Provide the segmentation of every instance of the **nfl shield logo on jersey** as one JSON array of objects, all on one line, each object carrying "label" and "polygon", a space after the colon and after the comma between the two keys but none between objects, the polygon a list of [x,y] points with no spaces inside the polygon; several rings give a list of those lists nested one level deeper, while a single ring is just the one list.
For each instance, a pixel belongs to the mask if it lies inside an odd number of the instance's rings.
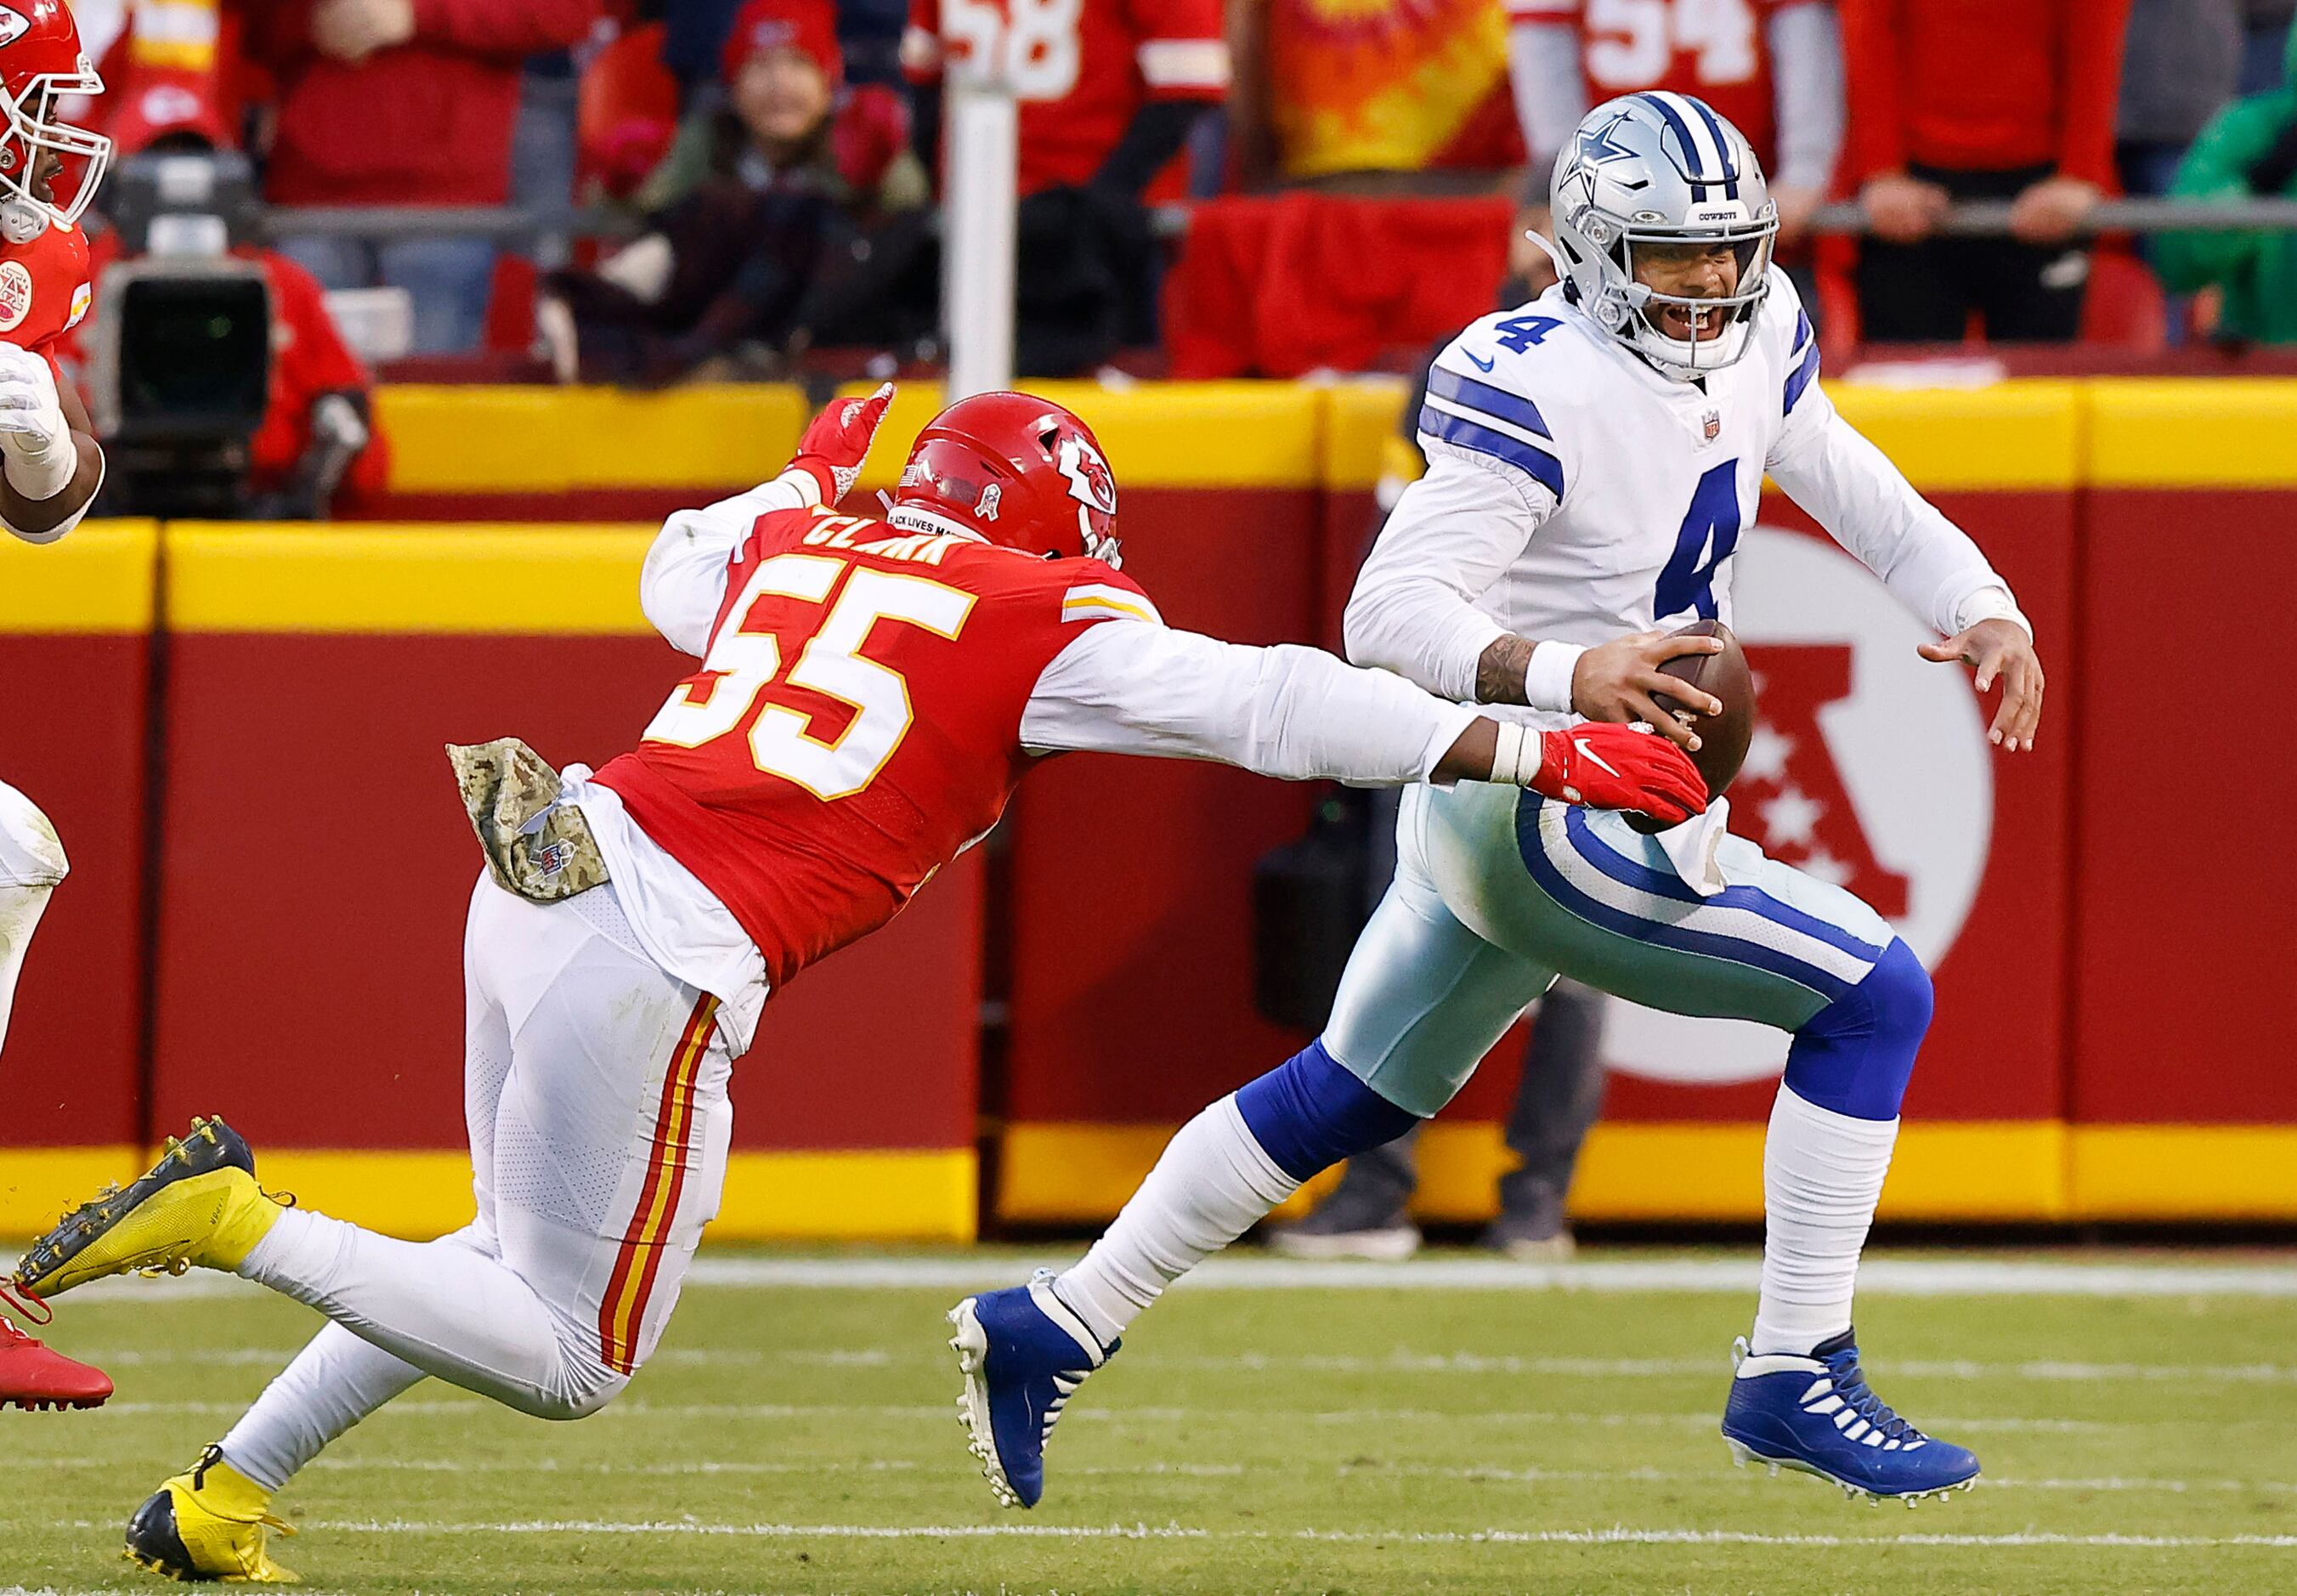
[{"label": "nfl shield logo on jersey", "polygon": [[1703,441],[1712,444],[1717,438],[1721,429],[1720,409],[1710,407],[1705,410],[1702,415],[1702,429]]}]

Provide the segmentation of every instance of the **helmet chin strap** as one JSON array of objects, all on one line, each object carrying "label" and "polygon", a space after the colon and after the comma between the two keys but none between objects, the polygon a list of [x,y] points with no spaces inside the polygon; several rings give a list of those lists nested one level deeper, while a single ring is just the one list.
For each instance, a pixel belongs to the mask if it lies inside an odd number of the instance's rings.
[{"label": "helmet chin strap", "polygon": [[48,216],[38,208],[19,198],[11,198],[0,202],[0,234],[11,244],[26,244],[38,238],[50,224]]}]

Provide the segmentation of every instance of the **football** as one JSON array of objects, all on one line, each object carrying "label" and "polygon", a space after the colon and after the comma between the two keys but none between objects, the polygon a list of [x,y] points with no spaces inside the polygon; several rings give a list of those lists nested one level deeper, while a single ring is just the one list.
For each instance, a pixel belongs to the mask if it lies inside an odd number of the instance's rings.
[{"label": "football", "polygon": [[[1721,653],[1683,654],[1666,662],[1659,670],[1720,699],[1725,706],[1720,715],[1701,715],[1663,693],[1653,696],[1660,708],[1692,726],[1702,741],[1692,758],[1708,785],[1710,796],[1720,796],[1734,779],[1748,752],[1757,718],[1753,677],[1742,649],[1729,628],[1718,621],[1702,620],[1676,630],[1672,637],[1716,636],[1726,645]],[[1636,829],[1650,832],[1666,829],[1659,822],[1629,817]]]}]

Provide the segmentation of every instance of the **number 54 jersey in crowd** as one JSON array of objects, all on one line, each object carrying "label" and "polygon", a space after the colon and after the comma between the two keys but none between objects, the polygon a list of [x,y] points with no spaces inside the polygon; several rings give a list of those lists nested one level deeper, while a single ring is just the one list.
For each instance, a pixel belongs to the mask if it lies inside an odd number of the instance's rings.
[{"label": "number 54 jersey in crowd", "polygon": [[595,773],[572,766],[563,800],[579,806],[597,839],[616,895],[646,952],[673,975],[720,997],[738,1053],[769,991],[892,917],[934,873],[992,828],[1034,756],[1082,749],[1216,760],[1272,775],[1403,784],[1426,777],[1474,715],[1384,673],[1354,670],[1313,648],[1251,648],[1166,627],[1140,587],[1101,561],[1043,557],[959,535],[913,531],[811,506],[811,476],[795,471],[747,495],[671,517],[649,554],[640,588],[645,612],[672,645],[702,660],[647,726],[637,748]]}]

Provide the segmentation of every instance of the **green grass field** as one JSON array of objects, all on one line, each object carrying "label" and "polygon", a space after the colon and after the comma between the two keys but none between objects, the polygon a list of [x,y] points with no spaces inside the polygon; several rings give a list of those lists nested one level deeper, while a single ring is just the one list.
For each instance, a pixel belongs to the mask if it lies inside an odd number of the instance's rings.
[{"label": "green grass field", "polygon": [[[340,1442],[277,1504],[303,1533],[277,1549],[317,1590],[352,1592],[2211,1592],[2297,1590],[2297,1271],[2273,1260],[2178,1259],[2233,1273],[2235,1290],[2193,1296],[2130,1255],[2081,1260],[2136,1265],[2121,1295],[1867,1293],[1859,1322],[1878,1388],[1920,1421],[1980,1451],[1987,1475],[1976,1492],[1915,1510],[1853,1504],[1815,1480],[1732,1469],[1717,1431],[1730,1341],[1751,1312],[1751,1296],[1686,1276],[1695,1289],[1457,1289],[1410,1270],[1368,1273],[1369,1288],[1190,1287],[1140,1321],[1123,1354],[1074,1399],[1052,1444],[1048,1501],[1030,1515],[997,1510],[963,1450],[943,1318],[952,1277],[1003,1284],[1028,1262],[1017,1254],[893,1255],[892,1283],[859,1286],[844,1262],[788,1284],[793,1255],[708,1252],[661,1353],[618,1405],[580,1424],[547,1426],[431,1383]],[[164,1589],[119,1559],[119,1527],[145,1493],[222,1430],[317,1324],[305,1310],[233,1283],[160,1282],[67,1298],[50,1339],[110,1365],[121,1391],[101,1413],[0,1414],[0,1592]],[[1617,1268],[1685,1255],[1599,1254]],[[1704,1255],[1712,1269],[1744,1270],[1738,1254]]]}]

